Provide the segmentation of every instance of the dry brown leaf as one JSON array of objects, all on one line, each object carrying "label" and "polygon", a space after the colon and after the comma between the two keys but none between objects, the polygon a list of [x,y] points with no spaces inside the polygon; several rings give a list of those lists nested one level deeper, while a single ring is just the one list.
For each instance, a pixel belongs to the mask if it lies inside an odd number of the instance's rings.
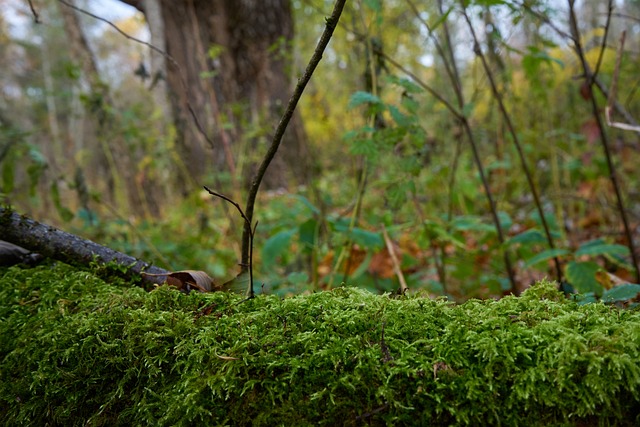
[{"label": "dry brown leaf", "polygon": [[188,292],[193,289],[196,289],[202,292],[211,292],[215,286],[212,278],[208,276],[208,274],[202,271],[192,270],[186,270],[170,273],[167,277],[167,284],[174,286],[181,290]]},{"label": "dry brown leaf", "polygon": [[218,355],[218,354],[214,352],[214,353],[219,359],[224,360],[230,361],[233,360],[240,360],[239,358],[228,356],[224,356]]},{"label": "dry brown leaf", "polygon": [[597,282],[601,284],[607,290],[620,285],[625,284],[629,282],[615,275],[610,273],[603,270],[598,270],[595,274],[595,278]]}]

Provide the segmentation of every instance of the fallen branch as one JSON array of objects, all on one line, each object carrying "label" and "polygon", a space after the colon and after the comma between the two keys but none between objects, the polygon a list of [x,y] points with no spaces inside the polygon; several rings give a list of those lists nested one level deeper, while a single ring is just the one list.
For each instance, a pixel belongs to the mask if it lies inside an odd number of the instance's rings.
[{"label": "fallen branch", "polygon": [[[126,267],[128,276],[135,279],[139,279],[145,284],[159,284],[165,282],[166,276],[171,272],[98,244],[94,242],[38,222],[17,213],[8,208],[0,207],[0,236],[4,240],[49,258],[76,265],[89,265],[92,261],[100,264],[115,263],[120,266]],[[140,274],[144,272],[152,275]]]}]

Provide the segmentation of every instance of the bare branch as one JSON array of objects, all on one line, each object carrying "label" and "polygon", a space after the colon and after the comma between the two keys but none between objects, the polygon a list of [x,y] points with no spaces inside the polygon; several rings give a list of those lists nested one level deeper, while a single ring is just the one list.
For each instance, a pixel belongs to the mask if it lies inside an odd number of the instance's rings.
[{"label": "bare branch", "polygon": [[[462,5],[462,14],[466,22],[472,36],[474,45],[474,52],[480,59],[486,75],[489,81],[494,99],[497,101],[499,109],[509,132],[519,157],[522,169],[526,177],[528,185],[534,199],[540,220],[546,236],[547,243],[550,249],[554,249],[555,247],[549,226],[545,217],[544,212],[540,198],[530,170],[527,164],[523,149],[518,136],[513,125],[511,118],[504,104],[502,95],[499,91],[492,72],[482,51],[479,44],[479,40],[473,25],[463,4]],[[562,281],[562,272],[558,257],[553,257],[558,282]]]},{"label": "bare branch", "polygon": [[37,24],[39,24],[42,22],[32,2],[32,0],[28,0],[28,3],[31,11],[34,18],[34,22]]},{"label": "bare branch", "polygon": [[250,187],[245,210],[248,219],[245,223],[242,240],[242,262],[243,266],[247,264],[250,256],[251,247],[250,243],[251,235],[251,223],[253,215],[256,198],[260,185],[268,167],[276,154],[287,127],[292,117],[298,102],[305,88],[317,67],[338,23],[345,4],[346,0],[336,0],[331,16],[326,19],[325,28],[318,42],[315,50],[309,62],[303,75],[299,80],[289,101],[286,109],[275,131],[269,148],[253,179]]},{"label": "bare branch", "polygon": [[622,57],[624,50],[624,45],[626,37],[626,31],[623,31],[620,38],[620,42],[616,56],[616,60],[615,67],[610,89],[609,95],[607,99],[607,105],[605,108],[605,117],[608,126],[640,133],[640,126],[617,122],[612,121],[611,118],[612,107],[615,101],[618,80]]},{"label": "bare branch", "polygon": [[212,195],[220,198],[226,201],[235,206],[238,211],[245,222],[245,226],[248,226],[250,231],[249,237],[250,239],[250,248],[248,260],[248,264],[245,268],[244,264],[241,264],[241,271],[245,271],[247,267],[249,272],[250,278],[250,285],[248,293],[248,298],[253,298],[254,294],[253,281],[253,267],[252,263],[253,253],[253,244],[255,233],[257,227],[257,223],[252,227],[251,221],[245,214],[245,213],[237,202],[219,193],[213,191],[204,185],[204,189]]},{"label": "bare branch", "polygon": [[[622,197],[622,193],[613,161],[608,139],[595,96],[591,95],[590,98],[592,109],[592,114],[597,124],[600,135],[600,139],[606,159],[610,180],[615,192],[618,210],[622,220],[625,234],[631,255],[631,259],[634,266],[637,281],[640,282],[640,265],[636,251],[633,236]],[[598,82],[593,78],[593,74],[586,59],[583,47],[580,41],[580,37],[578,25],[574,7],[574,0],[568,0],[571,31],[575,38],[574,49],[582,66],[585,77],[590,89]],[[611,98],[610,94],[607,98]]]}]

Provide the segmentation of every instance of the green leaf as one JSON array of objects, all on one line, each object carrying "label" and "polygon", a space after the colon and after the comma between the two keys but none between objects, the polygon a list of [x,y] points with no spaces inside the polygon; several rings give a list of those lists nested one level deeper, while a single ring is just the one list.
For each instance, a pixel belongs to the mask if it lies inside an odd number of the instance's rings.
[{"label": "green leaf", "polygon": [[74,215],[69,209],[62,205],[60,198],[59,190],[56,182],[55,181],[51,183],[50,190],[51,197],[55,207],[61,217],[63,221],[68,222],[73,219]]},{"label": "green leaf", "polygon": [[546,242],[546,238],[542,232],[536,229],[530,229],[525,231],[510,238],[507,242],[508,245],[517,244],[522,244],[526,245],[533,244],[541,244]]},{"label": "green leaf", "polygon": [[406,78],[400,78],[396,76],[389,76],[385,79],[389,82],[397,85],[403,88],[408,94],[415,93],[421,93],[425,91],[418,85],[412,81]]},{"label": "green leaf", "polygon": [[289,248],[292,237],[298,229],[287,229],[279,232],[269,238],[265,243],[262,250],[262,256],[264,265],[268,268],[270,268],[275,265],[277,258],[280,256]]},{"label": "green leaf", "polygon": [[467,118],[470,118],[473,112],[475,107],[475,103],[471,102],[467,103],[463,106],[462,115]]},{"label": "green leaf", "polygon": [[451,224],[454,229],[462,231],[496,232],[494,225],[488,224],[483,223],[481,217],[471,216],[458,216],[452,220]]},{"label": "green leaf", "polygon": [[413,97],[409,96],[403,96],[401,101],[401,105],[410,113],[415,116],[420,106],[419,102],[414,99]]},{"label": "green leaf", "polygon": [[356,139],[351,141],[350,149],[350,153],[354,155],[362,155],[371,159],[374,159],[378,155],[379,151],[373,139],[369,138],[363,138],[361,139]]},{"label": "green leaf", "polygon": [[450,6],[446,12],[438,17],[438,19],[431,25],[430,30],[432,32],[436,30],[448,17],[454,8],[454,6]]},{"label": "green leaf", "polygon": [[311,218],[299,225],[299,240],[303,247],[308,250],[315,246],[316,242],[316,232],[318,224],[317,219]]},{"label": "green leaf", "polygon": [[6,193],[12,192],[15,186],[15,172],[17,161],[9,160],[3,164],[2,175],[2,191]]},{"label": "green leaf", "polygon": [[287,282],[295,286],[307,285],[309,282],[309,278],[308,273],[304,272],[291,272],[287,277]]},{"label": "green leaf", "polygon": [[[555,215],[551,212],[547,212],[543,214],[547,223],[547,224],[551,230],[553,237],[554,231],[559,229],[556,219]],[[533,219],[536,223],[542,227],[542,222],[540,216],[537,211],[531,213],[530,218]],[[557,231],[555,237],[557,236]]]},{"label": "green leaf", "polygon": [[557,248],[553,249],[548,249],[539,253],[531,258],[525,262],[524,267],[527,268],[544,261],[560,256],[566,255],[570,253],[567,249]]},{"label": "green leaf", "polygon": [[299,201],[307,207],[315,214],[319,214],[320,210],[313,205],[309,200],[308,198],[302,195],[299,195],[296,194],[292,195],[288,195],[288,197],[295,199]]},{"label": "green leaf", "polygon": [[381,249],[384,245],[384,241],[380,233],[368,231],[360,228],[354,227],[349,234],[353,242],[358,244],[364,248],[377,249]]},{"label": "green leaf", "polygon": [[498,216],[501,226],[503,230],[509,230],[513,224],[513,220],[509,214],[503,211],[498,211]]},{"label": "green leaf", "polygon": [[364,0],[364,4],[368,7],[375,12],[379,13],[382,11],[382,7],[381,2],[380,0]]},{"label": "green leaf", "polygon": [[602,300],[604,302],[611,302],[624,301],[632,299],[637,297],[640,292],[640,284],[622,284],[611,289],[607,290],[603,293]]},{"label": "green leaf", "polygon": [[363,104],[384,105],[380,98],[368,92],[358,91],[352,95],[350,99],[348,104],[348,108],[351,109],[359,106]]},{"label": "green leaf", "polygon": [[496,6],[506,4],[506,0],[476,0],[471,2],[472,4],[476,4],[476,5],[488,7],[489,6]]},{"label": "green leaf", "polygon": [[588,242],[588,243],[581,245],[579,249],[575,253],[576,256],[587,255],[593,256],[602,255],[623,255],[621,256],[629,255],[630,252],[628,247],[618,244],[607,244],[599,240],[597,243]]},{"label": "green leaf", "polygon": [[590,262],[580,262],[572,261],[565,267],[565,274],[567,279],[576,290],[580,293],[584,293],[593,292],[599,295],[602,293],[602,287],[595,278],[596,272],[601,268],[596,263]]},{"label": "green leaf", "polygon": [[352,242],[357,244],[366,249],[378,249],[384,247],[384,240],[379,232],[374,232],[355,227],[353,227],[350,231],[348,222],[335,221],[333,225],[334,230],[341,233],[345,233]]},{"label": "green leaf", "polygon": [[398,126],[405,127],[407,127],[411,125],[413,121],[407,116],[404,114],[395,106],[390,105],[388,108],[389,111],[391,116]]},{"label": "green leaf", "polygon": [[436,241],[442,243],[451,243],[459,249],[464,249],[465,245],[463,241],[459,239],[448,233],[445,227],[438,223],[429,220],[425,220],[424,225],[424,233],[427,239]]},{"label": "green leaf", "polygon": [[387,187],[386,196],[391,208],[395,210],[401,207],[405,203],[407,199],[406,194],[406,189],[401,185],[397,183],[394,183]]}]

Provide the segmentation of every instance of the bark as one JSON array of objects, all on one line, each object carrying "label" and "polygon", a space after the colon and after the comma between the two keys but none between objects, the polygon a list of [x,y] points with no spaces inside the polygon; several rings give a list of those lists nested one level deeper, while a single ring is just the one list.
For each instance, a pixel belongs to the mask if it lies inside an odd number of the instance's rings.
[{"label": "bark", "polygon": [[[104,264],[112,262],[127,268],[127,277],[132,278],[139,278],[146,285],[163,283],[170,272],[130,256],[108,248],[91,241],[35,221],[5,208],[0,207],[0,235],[2,239],[38,254],[67,263],[86,266],[93,262]],[[141,275],[142,272],[161,275],[162,276],[153,276]]]}]

